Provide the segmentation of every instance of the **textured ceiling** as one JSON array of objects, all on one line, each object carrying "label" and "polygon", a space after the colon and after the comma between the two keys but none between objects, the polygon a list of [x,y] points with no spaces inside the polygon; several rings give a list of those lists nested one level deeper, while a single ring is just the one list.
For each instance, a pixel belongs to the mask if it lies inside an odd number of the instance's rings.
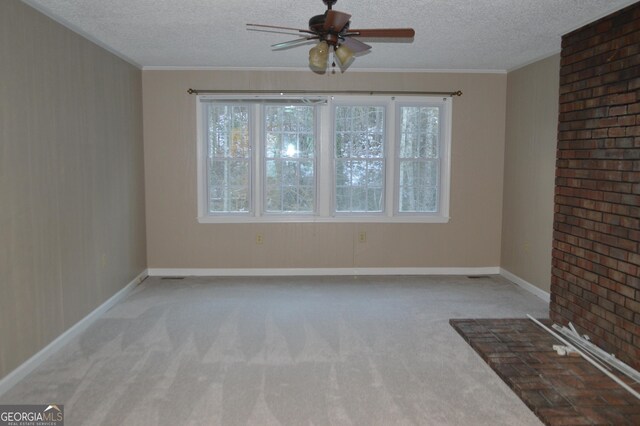
[{"label": "textured ceiling", "polygon": [[[296,38],[296,35],[248,31],[245,23],[256,23],[305,28],[310,17],[324,12],[326,7],[321,0],[95,0],[23,0],[29,4],[122,57],[142,67],[296,68],[307,67],[309,45],[278,51],[271,51],[271,44]],[[351,64],[351,69],[474,70],[509,70],[559,51],[561,35],[638,0],[397,0],[382,2],[367,0],[339,0],[334,9],[352,14],[351,28],[414,27],[416,35],[412,43],[370,43],[374,48]]]}]

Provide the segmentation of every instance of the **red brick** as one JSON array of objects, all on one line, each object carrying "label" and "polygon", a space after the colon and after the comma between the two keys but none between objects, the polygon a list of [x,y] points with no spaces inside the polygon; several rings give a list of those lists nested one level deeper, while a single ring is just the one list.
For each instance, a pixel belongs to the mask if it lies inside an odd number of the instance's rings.
[{"label": "red brick", "polygon": [[586,328],[594,338],[622,358],[640,360],[640,311],[640,184],[640,4],[636,4],[564,36],[562,40],[560,106],[558,133],[554,227],[554,243],[550,313],[554,319],[566,319]]},{"label": "red brick", "polygon": [[627,114],[627,107],[625,104],[624,106],[620,106],[612,107],[608,109],[608,115],[610,116],[614,116],[623,115]]}]

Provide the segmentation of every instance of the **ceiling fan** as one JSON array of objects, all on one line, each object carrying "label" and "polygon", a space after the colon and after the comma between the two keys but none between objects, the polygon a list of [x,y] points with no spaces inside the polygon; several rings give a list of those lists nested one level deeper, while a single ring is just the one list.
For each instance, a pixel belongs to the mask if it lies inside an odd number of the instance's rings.
[{"label": "ceiling fan", "polygon": [[275,44],[270,46],[275,50],[293,47],[305,44],[311,40],[319,40],[318,44],[309,51],[309,63],[312,70],[323,73],[327,67],[327,62],[329,54],[332,49],[342,68],[346,68],[351,62],[355,54],[367,51],[372,47],[355,38],[355,36],[366,38],[413,38],[415,34],[414,29],[408,28],[350,29],[350,14],[331,9],[338,0],[322,0],[328,6],[324,14],[314,16],[309,20],[308,29],[304,29],[260,24],[246,24],[251,27],[296,31],[305,35],[297,39]]}]

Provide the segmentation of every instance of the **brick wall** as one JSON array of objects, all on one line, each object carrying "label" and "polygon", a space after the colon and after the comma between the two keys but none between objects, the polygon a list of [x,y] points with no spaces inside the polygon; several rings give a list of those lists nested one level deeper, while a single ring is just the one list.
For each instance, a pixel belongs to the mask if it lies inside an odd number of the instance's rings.
[{"label": "brick wall", "polygon": [[551,317],[553,321],[565,324],[570,321],[589,334],[595,342],[640,369],[640,2],[564,36],[562,41],[559,118],[551,295]]}]

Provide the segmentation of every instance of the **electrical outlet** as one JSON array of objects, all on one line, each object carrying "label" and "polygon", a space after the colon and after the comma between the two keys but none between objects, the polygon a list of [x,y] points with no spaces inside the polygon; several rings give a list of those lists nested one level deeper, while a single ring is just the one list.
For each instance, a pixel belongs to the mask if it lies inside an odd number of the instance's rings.
[{"label": "electrical outlet", "polygon": [[367,235],[365,231],[360,231],[358,235],[358,239],[359,243],[366,243],[367,239]]},{"label": "electrical outlet", "polygon": [[255,240],[257,245],[262,244],[263,244],[264,240],[263,234],[256,234]]}]

